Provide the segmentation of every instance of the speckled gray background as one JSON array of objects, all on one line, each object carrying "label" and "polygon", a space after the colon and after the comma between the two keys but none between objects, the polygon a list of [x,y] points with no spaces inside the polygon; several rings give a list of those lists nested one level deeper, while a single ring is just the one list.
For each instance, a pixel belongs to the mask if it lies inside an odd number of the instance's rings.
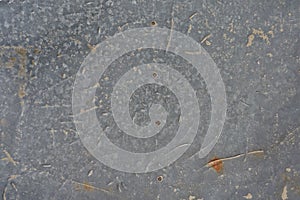
[{"label": "speckled gray background", "polygon": [[[0,158],[0,197],[5,200],[54,199],[104,199],[141,199],[184,200],[211,199],[284,199],[295,200],[300,199],[300,66],[300,4],[300,0],[208,1],[193,0],[175,1],[154,1],[136,0],[124,1],[58,0],[54,1],[12,0],[0,0]],[[208,126],[210,104],[203,80],[199,79],[201,107],[205,111],[201,117],[201,130],[190,149],[177,161],[168,167],[155,172],[143,174],[132,174],[116,171],[102,164],[92,156],[81,143],[73,122],[71,105],[73,85],[76,73],[84,59],[95,45],[118,32],[132,28],[150,26],[153,20],[158,27],[171,28],[172,20],[174,30],[187,34],[202,45],[215,61],[220,71],[226,88],[228,107],[227,116],[222,135],[212,152],[204,160],[192,156],[200,148],[199,143]],[[143,63],[149,60],[160,59],[183,66],[187,65],[172,55],[145,49],[142,53],[133,52],[120,58],[114,65],[122,64]],[[118,142],[118,137],[112,135],[110,139],[123,148],[135,151],[150,151],[156,148],[150,140],[139,147]],[[222,160],[223,169],[218,171],[206,164],[215,157]],[[174,126],[161,138],[158,147],[165,145],[172,137]],[[131,108],[141,108],[133,106],[144,98],[143,90],[133,97]],[[137,123],[148,122],[142,114]],[[110,77],[115,78],[119,75],[117,71],[112,71]],[[174,96],[171,107],[176,107],[176,101]]]}]

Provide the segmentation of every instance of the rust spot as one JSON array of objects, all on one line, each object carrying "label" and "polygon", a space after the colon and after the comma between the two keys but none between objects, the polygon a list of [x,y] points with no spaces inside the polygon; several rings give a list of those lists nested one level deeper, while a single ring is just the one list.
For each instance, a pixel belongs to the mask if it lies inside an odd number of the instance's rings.
[{"label": "rust spot", "polygon": [[156,121],[155,124],[159,126],[161,123],[160,121]]},{"label": "rust spot", "polygon": [[216,157],[213,158],[213,159],[208,162],[208,166],[214,168],[217,173],[221,173],[223,170],[223,161],[220,159]]},{"label": "rust spot", "polygon": [[155,79],[157,77],[157,73],[155,72],[152,74]]}]

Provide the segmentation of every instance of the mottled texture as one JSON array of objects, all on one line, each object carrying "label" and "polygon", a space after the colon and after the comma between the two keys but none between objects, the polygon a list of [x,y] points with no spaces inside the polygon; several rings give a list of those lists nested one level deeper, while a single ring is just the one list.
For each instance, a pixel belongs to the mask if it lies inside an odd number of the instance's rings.
[{"label": "mottled texture", "polygon": [[[44,1],[22,0],[1,0],[0,5],[0,165],[0,197],[5,200],[18,199],[22,200],[39,199],[106,199],[143,199],[147,200],[158,199],[166,200],[183,199],[254,199],[300,199],[300,59],[300,0],[246,1],[235,0],[223,1],[203,1],[195,0],[173,1],[154,1],[138,0],[122,1],[54,0]],[[220,70],[226,88],[228,108],[227,116],[223,132],[217,144],[207,157],[203,159],[191,156],[199,150],[202,136],[197,137],[189,150],[178,160],[170,166],[155,172],[144,174],[131,174],[112,170],[99,162],[83,146],[76,131],[72,115],[72,88],[77,71],[84,59],[96,44],[117,33],[131,28],[153,26],[170,28],[188,35],[200,43],[212,57]],[[120,58],[113,65],[162,59],[167,63],[189,66],[175,56],[146,50],[141,52],[133,52]],[[199,103],[204,110],[201,116],[201,132],[205,134],[209,121],[210,101],[203,80],[199,78],[199,90],[203,101]],[[144,95],[142,90],[132,97],[131,113],[138,111],[139,95]],[[217,157],[222,163],[222,170],[216,172],[208,162]],[[148,143],[141,149],[136,146],[125,147],[132,150],[150,151],[156,148]],[[113,79],[119,75],[117,71],[111,71],[108,75]],[[159,144],[163,145],[171,139],[172,133]],[[141,115],[139,123],[147,123],[146,117]],[[121,147],[126,144],[111,136]]]}]

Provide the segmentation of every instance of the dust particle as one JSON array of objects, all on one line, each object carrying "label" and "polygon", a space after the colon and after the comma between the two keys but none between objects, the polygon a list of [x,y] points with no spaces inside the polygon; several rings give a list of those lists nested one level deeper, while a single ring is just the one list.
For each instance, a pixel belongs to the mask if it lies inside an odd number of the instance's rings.
[{"label": "dust particle", "polygon": [[195,200],[197,198],[194,196],[189,196],[189,200]]}]

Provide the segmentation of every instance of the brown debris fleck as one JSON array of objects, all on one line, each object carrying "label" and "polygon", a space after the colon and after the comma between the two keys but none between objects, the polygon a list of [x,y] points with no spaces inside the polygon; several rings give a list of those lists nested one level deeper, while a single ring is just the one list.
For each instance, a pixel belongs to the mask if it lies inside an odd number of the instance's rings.
[{"label": "brown debris fleck", "polygon": [[156,121],[155,124],[159,126],[161,123],[160,121]]},{"label": "brown debris fleck", "polygon": [[220,159],[216,157],[213,158],[213,159],[209,161],[207,165],[210,167],[214,168],[217,173],[221,173],[223,170],[223,161]]},{"label": "brown debris fleck", "polygon": [[218,172],[222,172],[223,168],[223,162],[226,161],[243,157],[249,155],[251,155],[259,157],[263,157],[264,155],[264,151],[262,150],[255,150],[250,152],[244,153],[229,157],[221,158],[214,157],[213,159],[208,162],[206,166],[208,167],[212,167]]}]

